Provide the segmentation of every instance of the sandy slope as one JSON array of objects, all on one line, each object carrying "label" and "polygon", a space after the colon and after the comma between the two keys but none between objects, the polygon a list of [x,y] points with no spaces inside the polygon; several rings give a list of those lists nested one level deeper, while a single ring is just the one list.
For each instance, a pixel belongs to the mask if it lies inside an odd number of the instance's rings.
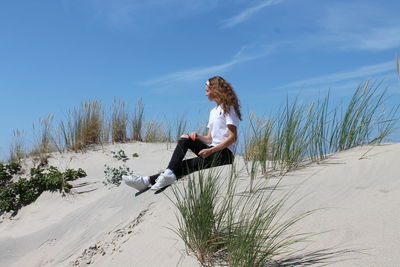
[{"label": "sandy slope", "polygon": [[[104,164],[116,166],[123,164],[112,158],[111,152],[123,148],[128,156],[138,152],[139,156],[124,163],[138,173],[151,174],[164,168],[167,164],[172,151],[166,144],[155,144],[134,143],[121,145],[107,146],[82,154],[69,154],[55,155],[48,162],[61,169],[82,167],[89,176],[74,182],[74,194],[62,198],[59,194],[45,193],[34,203],[24,208],[14,217],[10,219],[3,216],[0,226],[0,266],[84,266],[88,264],[95,266],[199,266],[195,259],[185,255],[184,245],[170,228],[176,226],[175,208],[167,196],[172,196],[170,188],[159,195],[149,191],[136,196],[134,190],[124,185],[112,188],[103,185],[104,175]],[[299,232],[317,232],[330,231],[313,237],[313,242],[307,243],[307,251],[333,247],[339,249],[343,248],[360,250],[364,253],[349,254],[346,261],[335,262],[332,266],[396,266],[400,260],[400,166],[399,162],[400,144],[391,144],[378,146],[357,148],[336,154],[322,164],[316,165],[288,174],[280,185],[279,195],[293,188],[297,188],[289,200],[288,205],[302,198],[290,211],[289,215],[313,209],[323,208],[302,221],[296,226]],[[174,186],[184,186],[187,181],[183,180]],[[238,168],[243,167],[243,163],[238,159]]]}]

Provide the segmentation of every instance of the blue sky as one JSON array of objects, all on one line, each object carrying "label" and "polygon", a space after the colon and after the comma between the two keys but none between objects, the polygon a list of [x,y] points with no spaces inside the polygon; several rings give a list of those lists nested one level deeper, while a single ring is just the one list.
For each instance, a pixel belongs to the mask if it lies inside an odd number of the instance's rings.
[{"label": "blue sky", "polygon": [[[142,97],[145,107],[146,119],[173,119],[184,113],[189,120],[201,123],[208,119],[208,110],[212,105],[204,95],[204,83],[207,78],[216,75],[224,76],[234,86],[241,101],[243,112],[253,111],[260,115],[269,114],[285,102],[287,95],[307,101],[330,90],[334,100],[338,102],[349,97],[359,83],[369,78],[381,81],[388,87],[392,103],[400,101],[400,86],[396,75],[395,56],[400,53],[400,1],[269,0],[84,0],[5,0],[0,2],[0,91],[1,95],[0,158],[7,155],[14,128],[31,133],[33,123],[38,124],[39,119],[54,113],[55,121],[64,120],[69,110],[80,105],[82,101],[98,99],[110,108],[114,97],[133,103]],[[28,137],[27,147],[33,138]]]}]

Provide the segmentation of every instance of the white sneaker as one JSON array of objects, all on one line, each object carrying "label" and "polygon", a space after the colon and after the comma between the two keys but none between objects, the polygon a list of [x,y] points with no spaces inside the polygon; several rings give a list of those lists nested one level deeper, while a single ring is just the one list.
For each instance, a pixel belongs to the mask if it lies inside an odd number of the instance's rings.
[{"label": "white sneaker", "polygon": [[168,175],[164,174],[160,174],[158,178],[157,177],[156,182],[151,188],[151,190],[159,190],[172,184],[176,182],[177,179],[175,174]]},{"label": "white sneaker", "polygon": [[127,185],[134,188],[140,192],[146,190],[149,186],[149,184],[146,184],[144,181],[142,176],[138,175],[122,175],[122,178]]}]

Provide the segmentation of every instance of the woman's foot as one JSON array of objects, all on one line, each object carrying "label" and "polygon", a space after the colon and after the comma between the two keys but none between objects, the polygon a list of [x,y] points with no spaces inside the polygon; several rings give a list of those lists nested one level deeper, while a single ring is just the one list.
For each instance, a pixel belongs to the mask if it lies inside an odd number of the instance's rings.
[{"label": "woman's foot", "polygon": [[127,185],[134,188],[140,192],[145,191],[150,185],[150,184],[147,178],[139,175],[122,175],[122,178]]},{"label": "woman's foot", "polygon": [[168,186],[176,182],[177,179],[175,174],[173,173],[168,175],[163,173],[159,175],[160,176],[156,179],[156,183],[150,188],[153,190],[159,190]]}]

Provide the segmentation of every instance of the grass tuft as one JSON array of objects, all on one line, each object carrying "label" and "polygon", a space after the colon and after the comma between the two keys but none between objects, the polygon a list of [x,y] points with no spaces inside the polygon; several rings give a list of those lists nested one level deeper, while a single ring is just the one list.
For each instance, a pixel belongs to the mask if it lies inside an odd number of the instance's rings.
[{"label": "grass tuft", "polygon": [[135,103],[135,107],[133,116],[132,121],[132,140],[137,141],[143,141],[142,136],[143,127],[144,121],[144,106],[142,101],[141,99]]},{"label": "grass tuft", "polygon": [[78,151],[95,144],[100,144],[104,141],[108,141],[108,136],[106,133],[106,126],[104,112],[104,108],[100,101],[91,101],[82,103],[80,109],[73,109],[69,114],[69,118],[67,123],[61,122],[60,127],[60,131],[63,137],[64,145],[67,150]]},{"label": "grass tuft", "polygon": [[175,199],[173,201],[179,212],[178,219],[178,227],[175,232],[182,238],[189,253],[195,256],[202,266],[226,265],[231,266],[270,266],[267,264],[273,263],[276,257],[284,254],[287,248],[294,243],[303,240],[299,235],[291,235],[289,230],[297,222],[310,213],[306,212],[298,216],[282,221],[283,206],[287,197],[277,201],[273,201],[272,194],[257,189],[249,193],[238,193],[238,177],[233,166],[227,177],[222,177],[222,173],[213,169],[207,172],[201,171],[191,177],[186,185],[181,189],[177,186],[172,188]]},{"label": "grass tuft", "polygon": [[126,105],[124,101],[122,100],[121,100],[117,102],[115,98],[114,99],[112,111],[111,126],[112,131],[111,132],[111,141],[114,142],[118,142],[122,143],[128,141],[127,134],[128,114],[126,109]]},{"label": "grass tuft", "polygon": [[308,105],[304,104],[299,104],[297,100],[291,102],[287,100],[285,107],[274,117],[266,119],[255,118],[253,113],[250,117],[250,134],[245,135],[244,150],[244,157],[249,175],[253,177],[257,167],[255,163],[256,160],[263,174],[267,178],[269,173],[277,171],[282,174],[300,167],[307,163],[320,161],[326,158],[327,154],[348,149],[357,146],[368,144],[379,144],[393,133],[399,120],[398,115],[400,105],[396,105],[386,110],[387,89],[381,90],[382,84],[368,81],[357,87],[344,112],[336,108],[329,110],[330,94]]},{"label": "grass tuft", "polygon": [[178,116],[177,120],[176,121],[176,128],[175,141],[177,141],[179,140],[181,135],[187,133],[187,120],[183,114],[182,116]]},{"label": "grass tuft", "polygon": [[8,162],[18,162],[27,155],[26,154],[26,153],[24,141],[25,132],[17,129],[13,131],[13,139],[10,146],[10,156],[8,160]]}]

